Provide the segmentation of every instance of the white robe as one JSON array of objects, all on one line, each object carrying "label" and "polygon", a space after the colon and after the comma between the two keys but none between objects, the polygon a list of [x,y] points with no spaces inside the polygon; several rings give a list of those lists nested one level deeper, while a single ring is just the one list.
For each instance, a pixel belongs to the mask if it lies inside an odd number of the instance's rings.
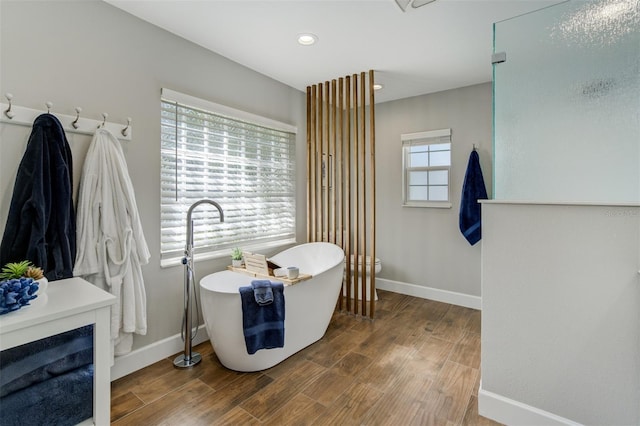
[{"label": "white robe", "polygon": [[111,336],[114,355],[122,355],[131,351],[134,333],[143,335],[147,333],[146,310],[146,296],[141,266],[149,262],[150,254],[144,237],[132,186],[123,152],[118,140],[107,129],[97,129],[87,153],[80,182],[77,206],[77,250],[73,276],[80,276],[116,296],[117,300],[111,309]]}]

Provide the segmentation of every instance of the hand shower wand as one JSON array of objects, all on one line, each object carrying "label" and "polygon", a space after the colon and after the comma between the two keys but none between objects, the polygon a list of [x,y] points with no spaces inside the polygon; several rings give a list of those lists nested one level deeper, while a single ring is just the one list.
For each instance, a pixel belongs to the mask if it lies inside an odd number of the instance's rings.
[{"label": "hand shower wand", "polygon": [[193,228],[192,213],[195,208],[201,204],[205,203],[210,204],[218,209],[220,217],[220,223],[224,222],[224,216],[222,208],[217,202],[207,199],[203,199],[193,204],[189,209],[187,215],[187,238],[185,250],[185,257],[181,260],[185,267],[184,308],[184,353],[174,359],[174,366],[182,368],[186,368],[194,366],[201,361],[201,354],[192,351],[192,324],[191,305],[190,288],[193,288],[195,296],[195,286],[194,281],[195,273],[193,261]]}]

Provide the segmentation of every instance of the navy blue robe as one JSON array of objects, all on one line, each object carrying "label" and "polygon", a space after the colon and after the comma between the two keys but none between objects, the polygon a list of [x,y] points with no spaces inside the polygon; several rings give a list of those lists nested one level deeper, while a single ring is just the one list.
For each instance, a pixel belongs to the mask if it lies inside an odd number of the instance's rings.
[{"label": "navy blue robe", "polygon": [[76,227],[72,196],[72,154],[63,127],[56,117],[48,113],[41,115],[35,119],[26,150],[18,169],[6,226],[0,247],[0,267],[9,262],[29,260],[35,265],[41,267],[50,281],[72,277],[76,250]]}]

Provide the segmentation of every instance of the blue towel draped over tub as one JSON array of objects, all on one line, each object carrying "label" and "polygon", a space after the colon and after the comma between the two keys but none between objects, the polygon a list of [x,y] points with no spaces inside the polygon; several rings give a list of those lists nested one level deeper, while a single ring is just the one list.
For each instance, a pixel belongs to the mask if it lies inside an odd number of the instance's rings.
[{"label": "blue towel draped over tub", "polygon": [[253,286],[241,287],[239,289],[242,304],[243,324],[243,331],[248,354],[253,354],[261,349],[268,349],[284,347],[284,330],[285,310],[284,287],[282,282],[271,282],[271,289],[273,296],[273,302],[265,305],[261,305],[257,303]]},{"label": "blue towel draped over tub", "polygon": [[488,198],[477,151],[474,149],[470,155],[463,185],[459,217],[459,227],[463,235],[471,245],[476,244],[481,238],[481,205],[478,200]]}]

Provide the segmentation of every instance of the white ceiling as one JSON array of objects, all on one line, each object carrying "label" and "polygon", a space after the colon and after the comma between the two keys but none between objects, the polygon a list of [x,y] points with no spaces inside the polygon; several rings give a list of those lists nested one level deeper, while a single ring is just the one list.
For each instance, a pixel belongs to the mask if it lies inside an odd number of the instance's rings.
[{"label": "white ceiling", "polygon": [[[302,91],[309,85],[371,69],[375,70],[375,80],[385,87],[376,93],[376,103],[491,81],[492,23],[555,4],[560,0],[438,0],[418,8],[408,7],[405,13],[392,0],[106,0],[109,3],[147,21],[272,78]],[[297,44],[297,34],[308,32],[315,34],[320,39],[312,47]]]}]

